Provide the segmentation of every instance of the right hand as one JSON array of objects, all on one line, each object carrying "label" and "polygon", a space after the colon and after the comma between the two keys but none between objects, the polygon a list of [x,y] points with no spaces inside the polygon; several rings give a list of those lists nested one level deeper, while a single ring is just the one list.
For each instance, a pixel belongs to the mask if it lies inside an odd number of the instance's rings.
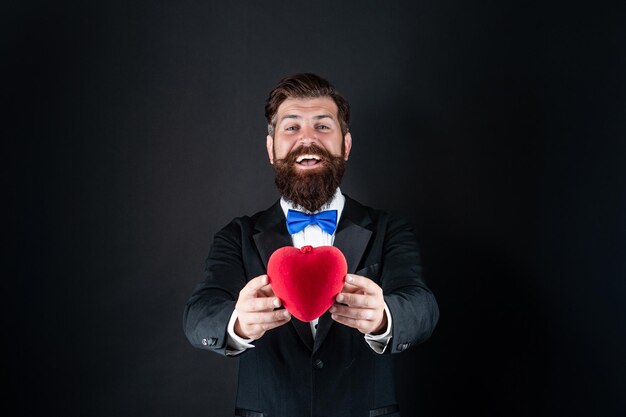
[{"label": "right hand", "polygon": [[235,308],[237,312],[237,318],[234,327],[234,331],[241,338],[256,340],[262,337],[266,331],[280,326],[290,321],[291,317],[290,313],[286,309],[274,310],[281,306],[281,301],[274,293],[268,281],[267,275],[261,275],[250,280],[240,292]]}]

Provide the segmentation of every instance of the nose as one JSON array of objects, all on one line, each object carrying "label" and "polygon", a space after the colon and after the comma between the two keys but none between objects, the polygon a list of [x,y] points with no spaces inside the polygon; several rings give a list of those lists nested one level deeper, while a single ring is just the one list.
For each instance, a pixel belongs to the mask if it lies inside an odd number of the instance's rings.
[{"label": "nose", "polygon": [[316,129],[312,126],[305,126],[301,127],[301,136],[299,140],[300,144],[307,146],[312,144],[313,143],[318,143],[317,133]]}]

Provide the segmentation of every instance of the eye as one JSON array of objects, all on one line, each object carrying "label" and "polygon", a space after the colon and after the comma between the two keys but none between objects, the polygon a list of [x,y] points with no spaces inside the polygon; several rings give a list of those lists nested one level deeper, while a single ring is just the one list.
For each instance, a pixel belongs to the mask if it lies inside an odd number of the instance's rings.
[{"label": "eye", "polygon": [[317,129],[324,130],[330,129],[330,127],[325,125],[319,125],[318,124]]},{"label": "eye", "polygon": [[289,126],[284,130],[289,131],[294,131],[298,130],[299,127],[294,125],[293,126]]}]

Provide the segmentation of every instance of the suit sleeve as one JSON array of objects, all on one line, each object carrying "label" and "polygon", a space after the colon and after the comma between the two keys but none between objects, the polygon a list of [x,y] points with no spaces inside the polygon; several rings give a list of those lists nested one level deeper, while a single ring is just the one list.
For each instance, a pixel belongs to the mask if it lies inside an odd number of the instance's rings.
[{"label": "suit sleeve", "polygon": [[383,253],[383,267],[381,281],[384,297],[393,319],[391,346],[386,352],[398,353],[427,340],[433,332],[439,317],[439,309],[434,295],[423,280],[421,263],[417,241],[414,232],[407,222],[398,218],[390,217],[387,223]]},{"label": "suit sleeve", "polygon": [[234,221],[216,234],[206,262],[205,275],[203,280],[197,286],[186,304],[183,316],[183,325],[186,336],[192,345],[197,348],[210,350],[225,355],[227,344],[227,326],[233,312],[239,292],[245,285],[247,281],[242,257],[241,238],[241,225]]}]

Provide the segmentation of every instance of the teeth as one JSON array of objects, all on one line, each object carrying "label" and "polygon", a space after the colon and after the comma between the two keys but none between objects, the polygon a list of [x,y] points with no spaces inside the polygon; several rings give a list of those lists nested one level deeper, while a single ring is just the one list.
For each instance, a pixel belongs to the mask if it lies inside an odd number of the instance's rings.
[{"label": "teeth", "polygon": [[301,162],[305,159],[314,159],[319,161],[320,159],[320,157],[316,155],[312,155],[308,154],[307,155],[303,155],[297,158],[296,162],[299,163]]}]

